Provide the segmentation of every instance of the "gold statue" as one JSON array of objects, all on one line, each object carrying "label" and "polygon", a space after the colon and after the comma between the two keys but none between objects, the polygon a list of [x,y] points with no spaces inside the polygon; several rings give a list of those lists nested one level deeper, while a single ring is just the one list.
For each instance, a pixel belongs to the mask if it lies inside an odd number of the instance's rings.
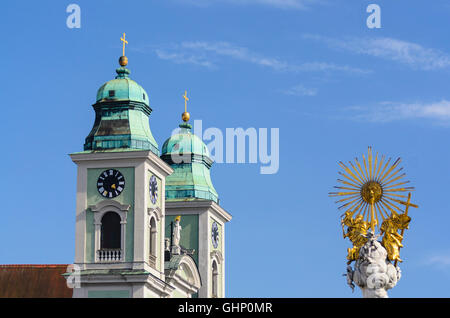
[{"label": "gold statue", "polygon": [[403,262],[400,258],[399,251],[400,248],[403,247],[402,243],[403,236],[397,232],[400,229],[407,229],[410,221],[410,217],[403,218],[404,214],[398,215],[400,214],[395,213],[385,220],[383,222],[380,229],[381,233],[384,233],[382,244],[386,250],[390,261],[396,261]]},{"label": "gold statue", "polygon": [[[399,250],[402,246],[403,234],[411,219],[407,214],[409,206],[418,207],[410,202],[411,192],[407,197],[404,193],[414,190],[414,188],[404,186],[410,182],[402,180],[406,174],[401,172],[404,168],[398,168],[400,157],[390,166],[390,157],[385,163],[385,157],[378,158],[378,153],[373,158],[371,146],[369,147],[367,161],[364,155],[362,164],[355,157],[355,164],[349,161],[349,166],[339,162],[344,171],[338,173],[344,178],[337,181],[342,185],[334,187],[341,190],[337,192],[331,192],[330,196],[344,197],[335,203],[342,203],[339,209],[347,209],[341,222],[344,232],[344,238],[349,237],[354,247],[348,250],[347,258],[350,262],[357,259],[359,255],[359,250],[367,241],[366,234],[369,229],[374,234],[382,219],[380,230],[383,235],[382,243],[387,251],[389,260],[395,261],[395,265],[400,261]],[[405,214],[401,207],[406,205]],[[346,234],[343,226],[348,226]],[[401,229],[401,235],[397,231]],[[408,198],[407,202],[402,200]]]},{"label": "gold statue", "polygon": [[[348,210],[344,213],[344,218],[342,218],[341,223],[343,231],[343,235],[344,239],[348,237],[352,243],[354,247],[348,249],[348,254],[347,256],[348,264],[355,260],[359,258],[359,251],[362,246],[367,242],[367,232],[370,226],[369,222],[365,222],[362,215],[357,215],[354,219],[352,216],[352,212]],[[345,231],[345,226],[347,226],[347,231]]]},{"label": "gold statue", "polygon": [[[409,224],[412,219],[407,215],[409,206],[418,207],[415,205],[410,203],[411,193],[408,193],[408,200],[405,204],[406,206],[404,214],[399,214],[395,212],[392,213],[390,217],[385,220],[384,221],[381,226],[380,231],[384,235],[382,240],[382,244],[385,248],[387,252],[389,261],[395,261],[395,266],[399,262],[403,262],[400,258],[399,251],[401,247],[403,247],[402,243],[404,230],[409,228]],[[401,233],[398,233],[398,230],[401,230]]]}]

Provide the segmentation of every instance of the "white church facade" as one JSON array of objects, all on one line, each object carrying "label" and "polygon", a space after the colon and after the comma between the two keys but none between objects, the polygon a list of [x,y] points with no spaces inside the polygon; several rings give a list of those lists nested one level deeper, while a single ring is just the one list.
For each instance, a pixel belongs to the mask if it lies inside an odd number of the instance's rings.
[{"label": "white church facade", "polygon": [[225,224],[231,220],[231,215],[220,206],[217,193],[212,184],[210,174],[212,162],[207,148],[200,138],[192,134],[188,112],[183,113],[183,121],[177,133],[173,135],[164,143],[161,154],[150,130],[149,117],[152,111],[146,91],[129,77],[130,72],[126,67],[128,58],[121,56],[116,78],[106,83],[98,89],[96,102],[93,106],[96,116],[92,130],[86,138],[83,151],[69,155],[77,167],[75,254],[74,271],[64,274],[67,279],[76,279],[78,285],[73,290],[73,297],[155,297],[159,298],[182,297],[225,297]]}]

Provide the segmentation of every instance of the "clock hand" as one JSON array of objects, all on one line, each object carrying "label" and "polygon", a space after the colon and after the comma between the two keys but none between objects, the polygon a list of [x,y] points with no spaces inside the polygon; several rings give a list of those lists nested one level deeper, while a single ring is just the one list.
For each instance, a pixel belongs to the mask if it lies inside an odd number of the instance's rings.
[{"label": "clock hand", "polygon": [[116,189],[116,185],[114,183],[112,186],[111,184],[111,187],[114,191]]}]

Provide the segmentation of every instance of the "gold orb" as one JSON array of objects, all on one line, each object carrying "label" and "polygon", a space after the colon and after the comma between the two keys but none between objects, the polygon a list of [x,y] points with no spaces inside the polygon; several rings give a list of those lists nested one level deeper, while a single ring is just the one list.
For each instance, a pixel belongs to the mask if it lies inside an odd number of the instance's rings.
[{"label": "gold orb", "polygon": [[187,112],[183,112],[182,116],[182,120],[185,122],[189,121],[190,117],[190,114]]},{"label": "gold orb", "polygon": [[361,188],[361,195],[364,201],[370,204],[376,203],[376,202],[380,201],[383,195],[383,189],[380,183],[375,181],[369,181],[365,183],[364,183]]},{"label": "gold orb", "polygon": [[128,58],[125,56],[121,56],[119,59],[119,64],[123,67],[127,65],[128,63]]}]

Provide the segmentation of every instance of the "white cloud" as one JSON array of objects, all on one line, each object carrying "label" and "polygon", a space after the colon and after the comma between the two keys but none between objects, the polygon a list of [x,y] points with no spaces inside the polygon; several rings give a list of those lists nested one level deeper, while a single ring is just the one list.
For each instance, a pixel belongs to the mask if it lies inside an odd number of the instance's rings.
[{"label": "white cloud", "polygon": [[315,88],[308,88],[304,86],[301,84],[300,84],[287,89],[281,92],[287,95],[298,96],[316,96],[318,92],[319,91]]},{"label": "white cloud", "polygon": [[309,63],[304,63],[299,65],[295,65],[292,67],[294,72],[295,71],[338,71],[347,72],[345,73],[367,74],[372,73],[372,71],[368,69],[364,69],[352,67],[347,65],[338,65],[333,63],[319,62],[307,62]]},{"label": "white cloud", "polygon": [[440,123],[450,123],[450,101],[446,100],[439,101],[441,102],[427,103],[405,103],[383,102],[370,106],[356,106],[344,108],[344,111],[348,113],[350,118],[354,120],[377,122],[389,122],[398,120],[417,119],[429,119],[434,120]]},{"label": "white cloud", "polygon": [[202,7],[217,4],[247,5],[261,5],[273,7],[281,9],[291,9],[304,10],[309,9],[312,5],[323,4],[325,0],[177,0],[180,2],[192,5],[200,6]]},{"label": "white cloud", "polygon": [[448,267],[450,266],[450,255],[440,255],[438,256],[434,256],[430,258],[428,262],[429,264],[441,266]]},{"label": "white cloud", "polygon": [[164,51],[160,49],[156,49],[155,52],[158,57],[159,58],[165,60],[169,60],[175,63],[180,64],[193,64],[209,68],[213,68],[214,64],[213,63],[202,56],[187,55],[182,53],[178,53],[174,52],[170,53]]},{"label": "white cloud", "polygon": [[276,70],[287,70],[290,66],[286,63],[274,58],[269,58],[263,57],[251,52],[246,48],[238,47],[226,42],[215,42],[211,43],[205,42],[198,42],[183,42],[180,46],[184,49],[188,49],[198,51],[207,51],[212,52],[218,55],[226,56],[255,64],[272,68]]},{"label": "white cloud", "polygon": [[427,266],[431,266],[441,270],[447,272],[450,270],[450,253],[446,252],[443,251],[443,252],[427,257],[422,264]]},{"label": "white cloud", "polygon": [[272,69],[276,71],[297,72],[316,72],[335,71],[349,73],[366,74],[372,71],[352,67],[345,65],[337,65],[332,63],[322,62],[309,62],[301,64],[288,63],[278,58],[268,57],[262,55],[251,51],[244,47],[240,47],[227,42],[215,42],[194,41],[190,42],[183,42],[178,45],[171,45],[164,49],[160,49],[154,50],[159,58],[172,61],[176,63],[189,63],[209,67],[213,67],[215,62],[222,57],[226,57]]},{"label": "white cloud", "polygon": [[307,9],[312,5],[321,3],[323,1],[313,0],[225,0],[225,2],[229,2],[239,4],[247,4],[264,5],[271,6],[283,9],[298,9],[303,10]]},{"label": "white cloud", "polygon": [[450,66],[450,55],[436,49],[424,47],[418,44],[387,37],[369,38],[357,38],[335,39],[316,35],[306,34],[302,38],[315,40],[324,43],[332,48],[348,51],[353,53],[366,55],[393,61],[408,65],[414,69],[429,70],[433,70],[446,68]]}]

